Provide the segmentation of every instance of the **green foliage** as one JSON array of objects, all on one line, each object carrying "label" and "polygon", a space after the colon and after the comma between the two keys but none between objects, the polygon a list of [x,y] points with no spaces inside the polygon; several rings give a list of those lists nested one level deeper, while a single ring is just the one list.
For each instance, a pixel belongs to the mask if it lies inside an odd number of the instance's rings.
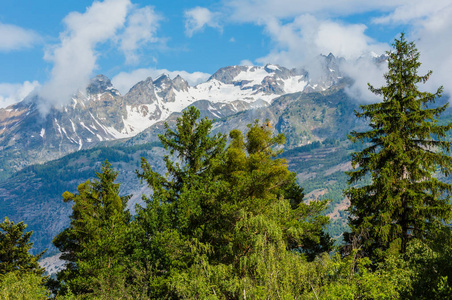
[{"label": "green foliage", "polygon": [[45,251],[44,251],[37,255],[32,255],[29,253],[33,245],[29,240],[33,232],[31,231],[26,233],[24,232],[27,226],[22,221],[16,224],[5,217],[5,220],[0,225],[0,275],[4,275],[11,272],[28,273],[33,273],[37,275],[41,275],[44,273],[44,269],[39,266],[38,261]]},{"label": "green foliage", "polygon": [[257,121],[249,127],[246,137],[238,130],[231,131],[229,148],[225,149],[225,138],[220,135],[209,137],[211,121],[204,119],[198,121],[199,113],[192,107],[177,121],[177,131],[172,131],[167,126],[167,132],[160,137],[162,144],[178,161],[173,163],[167,155],[165,159],[168,171],[167,178],[155,173],[144,158],[139,177],[153,189],[154,193],[150,198],[145,197],[147,207],[138,209],[136,221],[141,231],[141,237],[133,255],[154,267],[154,275],[150,280],[150,296],[158,298],[173,297],[189,299],[196,298],[232,298],[243,297],[256,298],[284,296],[292,298],[306,290],[306,283],[298,280],[309,272],[307,258],[312,259],[320,252],[329,250],[331,243],[327,236],[323,236],[323,228],[329,219],[321,214],[328,201],[303,203],[303,190],[296,184],[296,175],[288,171],[285,159],[274,159],[278,152],[277,148],[284,143],[284,135],[273,136],[269,124],[260,126]]},{"label": "green foliage", "polygon": [[50,295],[49,291],[44,288],[43,282],[44,278],[39,275],[35,273],[25,273],[17,271],[13,271],[6,274],[2,274],[0,277],[0,299],[7,300],[42,300],[47,299]]},{"label": "green foliage", "polygon": [[63,194],[64,201],[70,201],[74,202],[70,226],[55,237],[54,244],[63,254],[61,258],[67,261],[65,269],[58,273],[58,278],[63,285],[60,292],[64,293],[70,290],[76,294],[93,293],[101,284],[107,285],[112,289],[122,279],[125,268],[123,257],[127,251],[130,215],[126,207],[130,196],[119,197],[119,184],[114,183],[117,173],[106,160],[102,167],[102,173],[96,173],[98,179],[92,182],[88,181],[79,185],[77,195],[67,192]]},{"label": "green foliage", "polygon": [[199,118],[200,113],[195,107],[191,107],[184,112],[182,118],[177,118],[176,131],[171,130],[168,124],[165,123],[166,132],[159,136],[161,143],[166,150],[170,149],[170,153],[172,156],[177,152],[177,159],[181,162],[172,162],[167,154],[164,159],[170,180],[153,171],[146,159],[142,158],[142,166],[143,172],[137,172],[138,177],[143,181],[146,181],[148,185],[154,189],[154,193],[160,197],[163,197],[162,201],[169,202],[174,201],[184,184],[188,182],[191,178],[190,176],[195,177],[207,172],[211,166],[214,159],[224,151],[225,143],[225,137],[220,134],[210,138],[208,135],[212,127],[212,121],[205,118],[196,123]]},{"label": "green foliage", "polygon": [[409,243],[405,254],[399,258],[403,265],[405,270],[409,270],[409,279],[411,284],[402,290],[401,296],[405,299],[450,299],[452,294],[452,237],[450,228],[445,228],[434,237],[433,242],[426,243],[419,240],[414,240]]},{"label": "green foliage", "polygon": [[356,249],[352,254],[343,259],[338,255],[332,258],[325,256],[317,263],[322,265],[323,270],[319,275],[324,278],[316,288],[316,295],[311,295],[305,299],[309,299],[382,299],[400,299],[400,290],[409,285],[409,271],[407,271],[395,263],[388,260],[386,263],[381,265],[374,270],[371,261],[367,258],[358,258]]},{"label": "green foliage", "polygon": [[[408,241],[415,239],[426,239],[446,222],[450,220],[452,207],[449,202],[452,185],[441,182],[433,174],[438,171],[448,175],[452,172],[452,158],[444,154],[441,150],[450,151],[452,143],[445,141],[446,132],[452,128],[452,123],[442,126],[437,124],[438,116],[447,108],[447,104],[436,108],[426,107],[441,95],[442,87],[435,94],[419,91],[417,85],[427,81],[431,72],[422,77],[416,74],[420,65],[418,52],[414,44],[407,42],[402,34],[399,40],[395,40],[394,51],[388,53],[388,62],[389,72],[385,75],[386,85],[380,88],[369,87],[372,92],[383,97],[383,102],[361,106],[361,112],[356,113],[357,117],[368,119],[371,130],[364,132],[352,132],[349,138],[354,142],[360,141],[369,143],[365,149],[352,155],[353,168],[360,167],[348,172],[350,187],[344,192],[351,202],[349,223],[352,233],[344,236],[350,247],[361,246],[364,254],[376,259],[391,254],[406,253]],[[369,174],[372,180],[370,184],[360,187],[353,186]]]}]

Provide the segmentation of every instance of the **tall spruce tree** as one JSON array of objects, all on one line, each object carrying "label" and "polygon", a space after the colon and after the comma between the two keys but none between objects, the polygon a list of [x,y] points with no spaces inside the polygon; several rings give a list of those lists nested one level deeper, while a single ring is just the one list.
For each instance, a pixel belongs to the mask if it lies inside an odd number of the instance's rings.
[{"label": "tall spruce tree", "polygon": [[[345,192],[351,203],[349,210],[350,214],[349,223],[352,233],[344,235],[346,242],[360,246],[364,250],[364,254],[378,260],[387,254],[405,253],[409,241],[413,239],[427,240],[430,233],[450,220],[452,207],[449,201],[452,185],[442,182],[434,175],[438,172],[448,176],[452,170],[452,158],[447,155],[452,143],[445,140],[446,132],[452,128],[452,123],[444,126],[438,125],[438,116],[447,109],[448,104],[432,108],[428,106],[441,96],[442,87],[438,88],[436,93],[422,92],[418,89],[418,84],[426,82],[431,74],[431,70],[424,76],[418,75],[420,55],[413,42],[408,42],[402,33],[400,39],[396,39],[393,45],[395,50],[388,52],[388,71],[384,76],[387,84],[378,89],[369,84],[369,90],[383,98],[383,102],[360,106],[361,111],[356,113],[357,118],[369,119],[370,130],[365,132],[352,132],[348,138],[353,142],[362,141],[366,146],[364,150],[352,154],[352,163],[354,170],[348,172],[350,186]],[[359,187],[353,185],[369,175],[372,183]]]}]

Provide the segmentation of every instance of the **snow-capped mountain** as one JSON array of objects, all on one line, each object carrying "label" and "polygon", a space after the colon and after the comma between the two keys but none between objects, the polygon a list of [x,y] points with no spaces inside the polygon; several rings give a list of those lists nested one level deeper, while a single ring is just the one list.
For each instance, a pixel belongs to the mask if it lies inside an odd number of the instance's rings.
[{"label": "snow-capped mountain", "polygon": [[[283,94],[303,91],[309,81],[306,77],[282,67],[271,65],[263,67],[233,66],[220,69],[205,82],[192,87],[183,79],[179,76],[173,79],[164,74],[154,81],[150,78],[136,84],[124,97],[126,104],[127,114],[124,118],[124,128],[121,133],[132,136],[155,123],[166,119],[172,112],[179,112],[188,106],[199,100],[207,100],[213,103],[233,104],[243,102],[250,104],[256,102],[270,104],[272,100]],[[231,107],[237,112],[244,108],[237,107]]]},{"label": "snow-capped mountain", "polygon": [[334,58],[334,56],[322,57],[325,61],[324,79],[313,82],[306,71],[291,70],[277,65],[267,65],[263,67],[251,66],[233,66],[220,69],[205,82],[192,87],[179,75],[172,79],[164,74],[154,80],[150,77],[137,83],[124,95],[114,88],[107,76],[99,75],[92,79],[85,91],[79,91],[66,106],[54,106],[44,118],[38,111],[39,98],[27,99],[0,111],[0,172],[0,176],[22,168],[27,165],[54,159],[71,152],[92,147],[104,141],[120,139],[134,136],[155,123],[166,120],[173,112],[179,112],[190,105],[197,103],[214,118],[220,118],[240,111],[269,105],[273,100],[281,95],[303,91],[308,92],[327,89],[341,79],[341,75]]}]

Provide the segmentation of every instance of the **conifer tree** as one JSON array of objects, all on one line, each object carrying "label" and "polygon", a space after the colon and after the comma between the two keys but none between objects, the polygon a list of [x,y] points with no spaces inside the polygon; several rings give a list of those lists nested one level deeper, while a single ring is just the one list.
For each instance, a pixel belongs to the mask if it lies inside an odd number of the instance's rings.
[{"label": "conifer tree", "polygon": [[38,261],[45,251],[42,252],[37,255],[33,255],[29,253],[33,245],[33,243],[29,241],[33,231],[24,232],[27,226],[22,221],[16,224],[5,217],[5,220],[0,225],[0,275],[4,275],[7,273],[15,271],[33,273],[37,275],[42,275],[45,270],[39,266]]},{"label": "conifer tree", "polygon": [[[382,102],[360,106],[361,111],[356,113],[357,117],[369,120],[370,130],[365,132],[352,132],[348,138],[353,142],[362,141],[366,146],[364,150],[352,154],[352,163],[354,170],[348,172],[350,186],[345,192],[351,203],[349,210],[350,214],[349,223],[352,233],[344,235],[347,243],[358,245],[364,249],[364,254],[377,259],[389,254],[405,253],[409,241],[413,239],[427,240],[430,233],[450,220],[451,214],[450,194],[452,185],[442,182],[435,177],[436,171],[447,176],[452,172],[452,158],[447,155],[452,143],[445,140],[446,132],[452,128],[452,124],[442,126],[437,123],[439,115],[447,108],[448,104],[433,108],[429,107],[442,94],[442,86],[435,93],[423,92],[418,89],[418,84],[426,82],[431,74],[431,70],[424,76],[418,75],[420,55],[413,42],[408,42],[403,34],[393,44],[394,50],[387,53],[389,70],[384,76],[387,84],[378,89],[369,84],[369,90],[383,98]],[[354,185],[367,176],[371,177],[371,183],[360,188]]]},{"label": "conifer tree", "polygon": [[[169,155],[164,156],[164,160],[168,173],[168,179],[154,171],[146,160],[142,158],[142,172],[137,172],[138,177],[143,181],[145,181],[161,196],[168,197],[165,201],[172,202],[184,185],[193,177],[198,176],[210,170],[214,159],[216,159],[224,153],[226,137],[221,134],[209,137],[212,126],[212,120],[205,118],[200,119],[200,112],[195,107],[191,106],[183,113],[182,117],[177,119],[176,131],[172,130],[166,122],[165,125],[166,130],[164,134],[158,136],[165,150],[170,150],[170,155],[177,155],[178,162],[173,162]],[[164,191],[170,192],[173,194],[165,194]]]},{"label": "conifer tree", "polygon": [[70,226],[55,237],[53,243],[62,253],[61,258],[67,261],[66,267],[58,273],[58,278],[63,285],[62,294],[69,287],[71,291],[77,294],[91,293],[99,287],[100,281],[106,281],[106,284],[115,285],[115,281],[124,269],[124,255],[127,250],[128,232],[128,226],[131,216],[126,207],[130,196],[119,196],[119,183],[115,183],[118,172],[113,169],[107,160],[102,166],[102,172],[96,172],[97,180],[84,182],[78,186],[78,195],[66,191],[63,196],[65,202],[74,201]]}]

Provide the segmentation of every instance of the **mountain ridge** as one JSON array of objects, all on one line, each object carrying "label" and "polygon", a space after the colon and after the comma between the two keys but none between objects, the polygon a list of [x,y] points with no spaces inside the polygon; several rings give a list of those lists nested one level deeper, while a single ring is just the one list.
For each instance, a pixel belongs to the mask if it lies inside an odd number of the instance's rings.
[{"label": "mountain ridge", "polygon": [[233,66],[221,68],[206,81],[195,86],[191,86],[179,75],[172,79],[167,75],[163,74],[154,80],[149,77],[137,83],[123,96],[105,75],[98,75],[91,80],[86,90],[77,92],[68,104],[55,106],[50,109],[47,115],[43,117],[38,108],[40,100],[38,96],[31,97],[0,111],[0,178],[4,178],[30,164],[46,162],[72,152],[91,148],[104,141],[132,137],[154,124],[166,120],[171,114],[180,112],[185,108],[200,100],[210,101],[211,105],[206,105],[204,109],[218,111],[227,109],[236,112],[254,107],[268,106],[275,98],[288,93],[318,90],[324,90],[340,81],[341,76],[324,85],[310,84],[306,71],[298,71],[275,65],[267,65],[262,67],[254,66]]}]

